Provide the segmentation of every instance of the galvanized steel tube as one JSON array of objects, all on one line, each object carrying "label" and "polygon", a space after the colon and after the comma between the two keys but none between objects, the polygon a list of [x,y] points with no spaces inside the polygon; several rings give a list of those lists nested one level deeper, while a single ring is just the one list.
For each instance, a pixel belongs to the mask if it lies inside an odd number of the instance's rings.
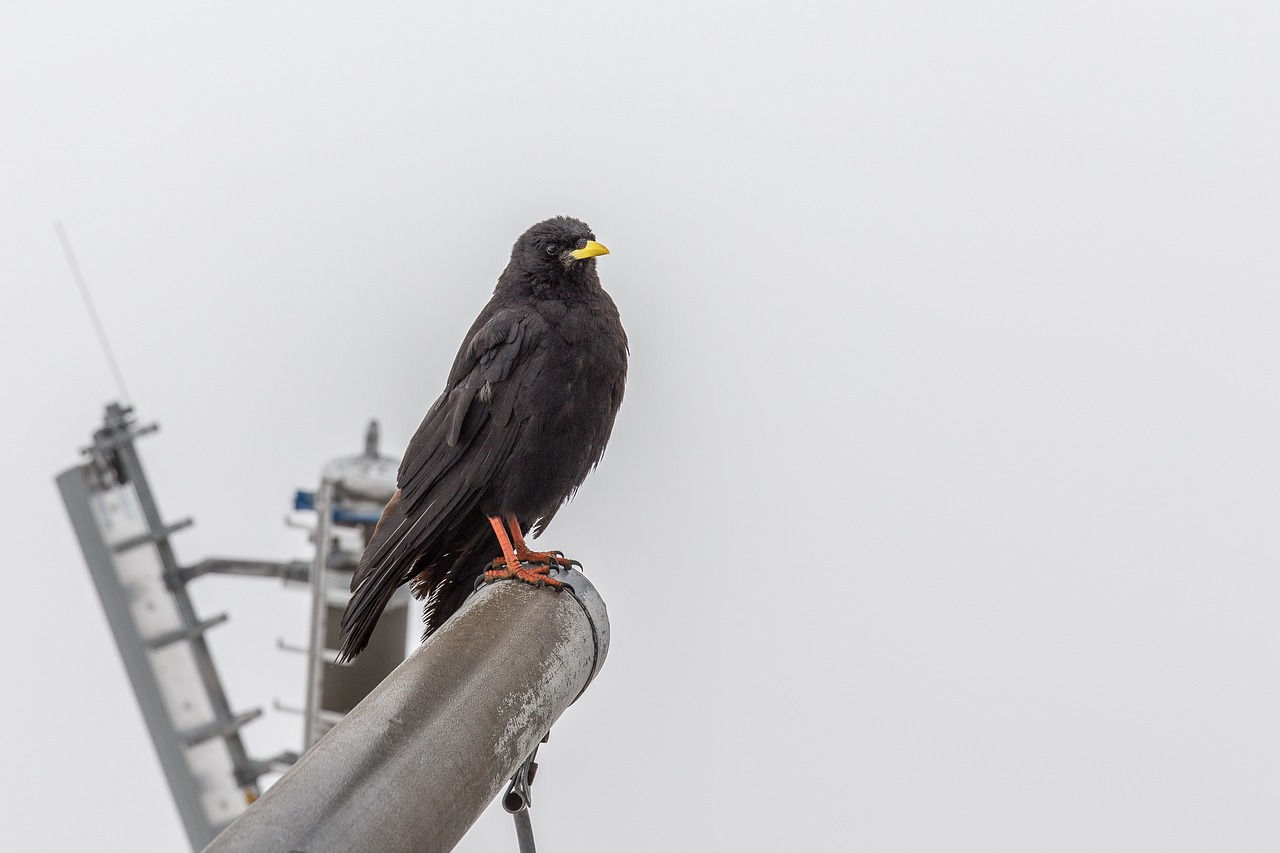
[{"label": "galvanized steel tube", "polygon": [[487,585],[311,749],[280,780],[206,848],[206,853],[329,853],[366,850],[385,853],[450,851],[566,708],[580,695],[603,663],[609,640],[606,607],[594,587],[577,570],[555,575],[574,588],[557,591],[510,580]]},{"label": "galvanized steel tube", "polygon": [[318,724],[322,694],[322,684],[327,627],[328,558],[333,546],[330,541],[335,487],[333,481],[324,478],[315,505],[318,512],[315,533],[315,551],[310,572],[310,581],[312,592],[312,608],[310,650],[307,678],[307,695],[304,714],[304,749],[308,748],[318,740],[321,734]]}]

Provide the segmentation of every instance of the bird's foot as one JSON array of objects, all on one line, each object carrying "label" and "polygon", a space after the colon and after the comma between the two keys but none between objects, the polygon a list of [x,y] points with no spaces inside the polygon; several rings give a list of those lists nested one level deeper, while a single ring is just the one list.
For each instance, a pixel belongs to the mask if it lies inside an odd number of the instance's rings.
[{"label": "bird's foot", "polygon": [[522,551],[518,549],[514,552],[520,561],[544,565],[553,565],[564,568],[582,567],[581,561],[566,558],[563,552],[559,550],[538,552],[530,551]]},{"label": "bird's foot", "polygon": [[513,565],[503,560],[496,560],[495,563],[501,564],[501,568],[491,568],[485,572],[485,576],[488,581],[493,581],[514,578],[536,586],[548,586],[554,588],[559,588],[563,586],[562,581],[549,576],[551,565],[534,563],[526,564],[517,563]]},{"label": "bird's foot", "polygon": [[[513,553],[518,562],[544,566],[554,566],[564,568],[582,567],[581,561],[566,558],[563,552],[557,550],[549,551],[532,551],[516,548]],[[491,569],[503,569],[509,565],[503,556],[492,560]]]},{"label": "bird's foot", "polygon": [[559,564],[565,561],[565,557],[563,552],[557,550],[549,551],[523,551],[517,548],[515,551],[515,555],[521,562],[525,562],[546,565]]}]

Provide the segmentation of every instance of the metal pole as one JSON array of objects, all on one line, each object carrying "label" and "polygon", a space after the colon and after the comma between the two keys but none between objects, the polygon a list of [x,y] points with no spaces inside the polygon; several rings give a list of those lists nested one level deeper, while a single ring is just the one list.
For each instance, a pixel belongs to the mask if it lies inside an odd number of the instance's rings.
[{"label": "metal pole", "polygon": [[319,738],[318,724],[323,686],[322,685],[324,661],[323,652],[326,645],[327,622],[328,561],[330,546],[332,506],[335,489],[332,481],[324,479],[316,504],[317,520],[315,535],[315,555],[311,570],[312,606],[311,633],[304,729],[304,748],[310,748]]},{"label": "metal pole", "polygon": [[383,853],[428,853],[451,850],[563,712],[583,692],[605,659],[609,636],[607,614],[600,596],[581,572],[567,571],[555,575],[573,589],[537,588],[515,580],[484,586],[430,639],[392,673],[206,849],[205,853],[257,853],[271,851],[377,850]]},{"label": "metal pole", "polygon": [[[127,482],[132,484],[145,519],[154,540],[154,545],[170,588],[171,595],[185,625],[192,629],[201,624],[190,597],[180,579],[180,568],[130,433],[126,409],[113,402],[107,406],[104,440],[115,438],[114,453]],[[258,794],[257,776],[263,771],[248,755],[238,730],[250,717],[239,718],[232,712],[203,634],[194,634],[189,641],[202,681],[219,724],[218,728],[232,758],[238,782],[250,798]]]},{"label": "metal pole", "polygon": [[205,632],[226,620],[226,613],[201,620],[197,615],[169,540],[171,535],[191,522],[164,524],[133,441],[155,430],[156,426],[136,427],[128,409],[114,402],[106,408],[103,427],[95,432],[93,444],[84,450],[91,462],[65,471],[56,478],[69,514],[192,847],[202,848],[247,807],[246,796],[257,796],[257,778],[287,756],[260,762],[248,757],[238,730],[261,714],[260,710],[233,714],[205,639]]},{"label": "metal pole", "polygon": [[64,472],[56,479],[120,653],[184,827],[193,849],[206,844],[217,835],[217,827],[204,807],[200,780],[194,777],[187,760],[183,740],[171,716],[148,650],[131,613],[129,589],[122,585],[116,572],[111,547],[104,537],[93,512],[93,490],[87,467],[78,467]]}]

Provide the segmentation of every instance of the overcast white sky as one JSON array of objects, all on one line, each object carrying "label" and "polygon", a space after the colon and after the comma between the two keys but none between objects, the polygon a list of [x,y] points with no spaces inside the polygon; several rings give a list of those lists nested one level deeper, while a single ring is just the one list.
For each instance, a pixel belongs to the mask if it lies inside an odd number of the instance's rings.
[{"label": "overcast white sky", "polygon": [[[358,451],[367,419],[382,419],[385,451],[399,456],[522,229],[551,214],[581,216],[613,251],[599,266],[632,338],[629,393],[603,465],[542,541],[584,560],[610,608],[614,638],[608,666],[543,751],[534,826],[545,850],[1272,851],[1280,848],[1280,573],[1280,208],[1280,6],[1272,2],[820,3],[8,4],[0,14],[0,231],[6,551],[0,848],[181,850],[185,839],[52,480],[74,462],[114,391],[52,228],[65,222],[142,417],[163,427],[141,447],[165,514],[198,521],[175,541],[180,558],[300,555],[305,537],[281,524],[294,488],[314,485],[325,460]],[[209,579],[193,588],[201,613],[232,612],[212,641],[236,708],[301,702],[302,665],[273,646],[305,637],[305,600],[269,581]],[[276,712],[247,731],[261,756],[297,742],[301,722]],[[487,815],[460,850],[515,850],[508,818]]]}]

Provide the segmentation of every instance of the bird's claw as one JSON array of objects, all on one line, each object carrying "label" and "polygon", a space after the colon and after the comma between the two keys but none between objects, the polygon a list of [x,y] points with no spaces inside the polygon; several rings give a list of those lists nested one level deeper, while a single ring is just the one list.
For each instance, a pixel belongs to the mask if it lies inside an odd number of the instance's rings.
[{"label": "bird's claw", "polygon": [[[581,563],[576,560],[566,558],[563,552],[558,550],[538,552],[516,552],[515,557],[521,565],[526,565],[565,568],[581,567]],[[490,562],[491,569],[505,569],[507,565],[505,557],[497,557]]]},{"label": "bird's claw", "polygon": [[561,588],[564,584],[559,580],[548,575],[551,566],[538,563],[520,563],[514,567],[508,566],[504,561],[501,566],[489,569],[481,575],[477,582],[477,589],[483,581],[484,583],[513,578],[537,587]]}]

